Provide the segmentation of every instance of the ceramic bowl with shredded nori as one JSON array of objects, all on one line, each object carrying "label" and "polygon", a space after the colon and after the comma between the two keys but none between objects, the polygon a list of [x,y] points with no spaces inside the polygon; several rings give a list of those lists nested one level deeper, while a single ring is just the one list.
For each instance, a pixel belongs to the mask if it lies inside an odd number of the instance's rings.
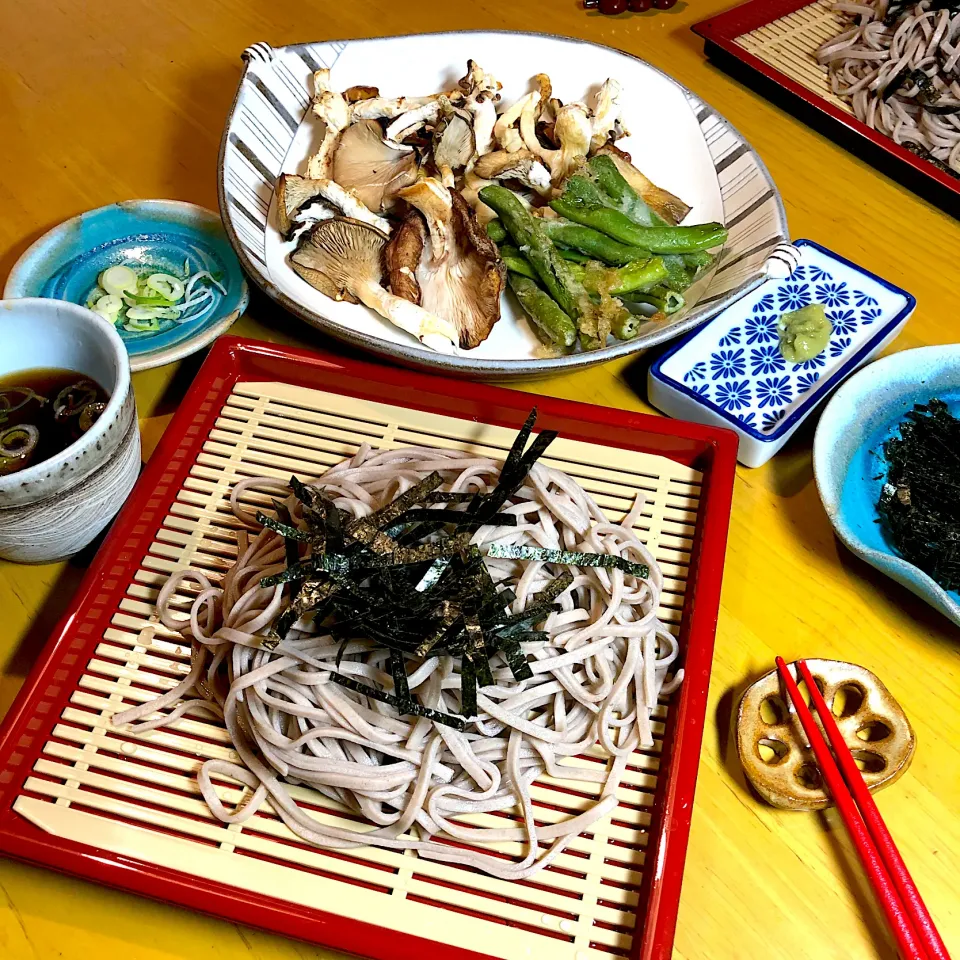
[{"label": "ceramic bowl with shredded nori", "polygon": [[[901,438],[901,426],[918,404],[928,406],[933,399],[942,401],[951,415],[960,418],[960,344],[919,348],[894,354],[864,368],[839,389],[823,412],[814,443],[814,470],[820,497],[840,539],[849,549],[923,599],[960,626],[960,592],[946,588],[929,573],[902,555],[896,534],[878,508],[890,476],[890,463],[884,448]],[[949,569],[938,570],[937,556],[914,556],[952,588]]]}]

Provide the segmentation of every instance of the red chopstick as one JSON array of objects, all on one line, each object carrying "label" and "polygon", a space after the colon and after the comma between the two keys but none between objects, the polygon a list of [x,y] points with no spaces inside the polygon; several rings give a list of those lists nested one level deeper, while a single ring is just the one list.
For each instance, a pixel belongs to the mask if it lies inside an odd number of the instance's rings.
[{"label": "red chopstick", "polygon": [[801,695],[798,686],[782,657],[776,657],[776,663],[780,676],[795,708],[827,787],[833,798],[876,893],[891,930],[896,940],[903,960],[934,960],[936,955],[930,955],[920,941],[880,855],[873,843],[862,816],[847,789],[840,771],[821,732]]},{"label": "red chopstick", "polygon": [[843,776],[864,819],[869,832],[878,849],[897,892],[918,936],[932,960],[950,960],[948,952],[913,880],[888,830],[833,716],[813,678],[805,661],[799,659],[796,664],[807,685],[814,706],[829,740]]}]

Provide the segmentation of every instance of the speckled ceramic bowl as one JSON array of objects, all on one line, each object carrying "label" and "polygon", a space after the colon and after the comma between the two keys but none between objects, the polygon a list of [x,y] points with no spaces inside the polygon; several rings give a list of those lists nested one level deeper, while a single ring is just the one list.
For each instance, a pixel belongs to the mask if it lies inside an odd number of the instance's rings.
[{"label": "speckled ceramic bowl", "polygon": [[897,435],[899,425],[914,405],[937,397],[947,403],[954,416],[960,416],[960,344],[918,348],[893,354],[866,366],[838,390],[821,415],[814,442],[814,471],[820,497],[840,539],[854,553],[919,596],[960,626],[960,594],[945,590],[923,571],[896,554],[877,521],[876,507],[886,471],[882,450],[885,441]]},{"label": "speckled ceramic bowl", "polygon": [[0,301],[0,376],[36,368],[66,368],[95,379],[111,397],[104,412],[85,434],[57,455],[18,472],[0,478],[0,558],[27,563],[43,563],[63,559],[86,547],[106,526],[124,503],[140,471],[140,439],[128,358],[124,344],[112,325],[84,307],[51,299],[27,298]]},{"label": "speckled ceramic bowl", "polygon": [[83,213],[55,227],[32,245],[18,260],[7,279],[3,294],[5,298],[46,297],[85,305],[103,269],[120,264],[141,265],[182,276],[185,264],[191,273],[205,270],[217,276],[226,293],[217,292],[211,309],[186,322],[163,321],[158,331],[134,332],[116,328],[130,357],[130,369],[135,372],[170,363],[205,347],[232,325],[248,304],[248,287],[216,213],[191,203],[163,200],[135,200],[117,203]]}]

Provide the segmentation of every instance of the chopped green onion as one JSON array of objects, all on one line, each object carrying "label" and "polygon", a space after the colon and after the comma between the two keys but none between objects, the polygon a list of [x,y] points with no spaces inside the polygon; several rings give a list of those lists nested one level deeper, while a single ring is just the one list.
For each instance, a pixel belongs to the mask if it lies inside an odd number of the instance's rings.
[{"label": "chopped green onion", "polygon": [[180,300],[184,295],[184,285],[182,281],[173,275],[164,273],[156,273],[149,276],[146,280],[146,285],[150,290],[154,291],[162,297],[174,302]]},{"label": "chopped green onion", "polygon": [[137,274],[127,266],[115,266],[107,269],[101,273],[98,282],[106,293],[118,296],[130,291],[136,292],[137,286]]},{"label": "chopped green onion", "polygon": [[93,311],[108,321],[112,323],[116,322],[118,316],[123,306],[123,300],[118,296],[114,294],[107,294],[98,299],[92,306]]}]

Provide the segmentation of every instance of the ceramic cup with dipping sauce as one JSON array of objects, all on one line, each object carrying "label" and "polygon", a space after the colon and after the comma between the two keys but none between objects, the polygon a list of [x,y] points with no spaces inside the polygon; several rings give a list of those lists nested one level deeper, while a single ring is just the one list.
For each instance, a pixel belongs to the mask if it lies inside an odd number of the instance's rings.
[{"label": "ceramic cup with dipping sauce", "polygon": [[57,454],[14,473],[0,476],[0,558],[25,563],[42,563],[65,559],[89,544],[103,530],[119,510],[137,480],[140,464],[140,436],[126,348],[112,325],[88,309],[71,303],[48,299],[30,298],[0,301],[0,377],[40,368],[68,369],[95,380],[110,395],[105,410],[85,433]]}]

